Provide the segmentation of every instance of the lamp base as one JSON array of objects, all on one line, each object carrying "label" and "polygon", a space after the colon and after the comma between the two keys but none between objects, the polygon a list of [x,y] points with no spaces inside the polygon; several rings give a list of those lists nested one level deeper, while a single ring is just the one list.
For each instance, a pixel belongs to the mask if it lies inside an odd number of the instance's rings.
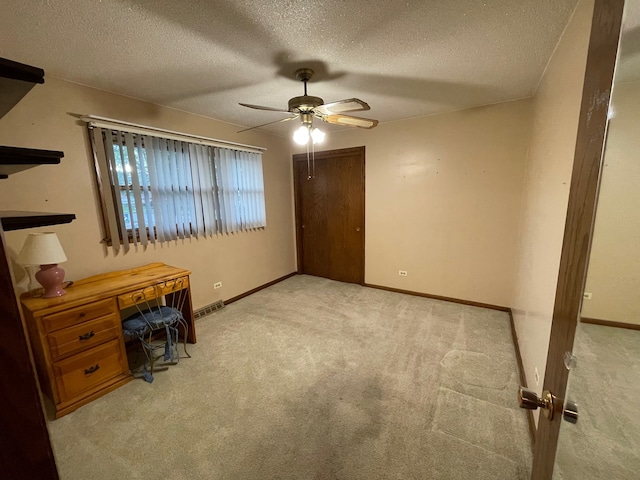
[{"label": "lamp base", "polygon": [[66,294],[66,291],[61,287],[64,280],[65,273],[63,269],[56,264],[50,264],[48,265],[41,265],[41,268],[35,275],[36,280],[42,285],[44,289],[43,298],[47,298],[58,297]]}]

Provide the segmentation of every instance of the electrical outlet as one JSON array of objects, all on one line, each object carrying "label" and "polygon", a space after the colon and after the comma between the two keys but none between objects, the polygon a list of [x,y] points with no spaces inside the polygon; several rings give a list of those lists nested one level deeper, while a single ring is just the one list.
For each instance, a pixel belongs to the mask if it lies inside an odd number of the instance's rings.
[{"label": "electrical outlet", "polygon": [[407,271],[401,270],[399,270],[399,276],[407,276]]},{"label": "electrical outlet", "polygon": [[583,298],[586,300],[591,300],[592,298],[592,293],[590,292],[584,292],[583,294]]},{"label": "electrical outlet", "polygon": [[538,385],[539,387],[540,378],[539,373],[537,367],[535,367],[534,370],[534,379],[537,387]]},{"label": "electrical outlet", "polygon": [[218,282],[214,283],[214,289],[218,289],[222,287],[222,282]]}]

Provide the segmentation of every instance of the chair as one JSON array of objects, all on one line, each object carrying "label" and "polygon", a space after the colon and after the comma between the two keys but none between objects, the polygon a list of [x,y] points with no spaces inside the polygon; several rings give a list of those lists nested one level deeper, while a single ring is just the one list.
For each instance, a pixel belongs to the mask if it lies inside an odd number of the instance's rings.
[{"label": "chair", "polygon": [[[150,293],[139,292],[133,300],[138,312],[128,317],[122,321],[123,332],[127,337],[137,339],[140,343],[146,358],[141,375],[149,383],[153,382],[154,363],[159,359],[163,357],[164,365],[174,365],[178,363],[180,356],[178,349],[180,333],[180,327],[183,331],[184,354],[190,358],[187,348],[188,325],[181,311],[187,296],[187,290],[180,287],[181,279],[164,282],[151,289]],[[173,295],[165,297],[165,304],[161,304],[161,298],[156,295],[157,289],[164,291],[176,291]],[[157,333],[164,329],[166,336],[163,341],[157,339]],[[148,292],[147,288],[142,292]],[[156,352],[162,350],[160,354]]]}]

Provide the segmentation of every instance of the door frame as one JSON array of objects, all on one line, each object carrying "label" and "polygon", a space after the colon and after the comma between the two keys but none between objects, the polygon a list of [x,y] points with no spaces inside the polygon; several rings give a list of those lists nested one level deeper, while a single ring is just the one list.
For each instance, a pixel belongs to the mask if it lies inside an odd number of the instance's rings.
[{"label": "door frame", "polygon": [[[362,159],[362,190],[361,194],[362,214],[363,219],[361,240],[362,262],[361,278],[360,285],[365,285],[365,247],[366,219],[365,215],[366,209],[365,201],[366,181],[366,163],[365,146],[354,147],[314,152],[313,161],[344,156],[360,155]],[[300,197],[301,193],[298,177],[296,174],[296,162],[307,162],[308,158],[306,153],[292,155],[292,162],[294,182],[294,197],[296,236],[296,251],[297,271],[298,275],[303,273],[303,261],[301,208],[301,201]]]},{"label": "door frame", "polygon": [[590,251],[600,179],[610,97],[621,29],[624,0],[595,0],[574,157],[570,190],[552,321],[545,375],[543,387],[558,397],[552,422],[540,415],[534,453],[531,480],[551,480],[554,466],[569,372],[564,363],[564,353],[572,350],[581,307]]},{"label": "door frame", "polygon": [[5,440],[0,451],[0,468],[7,478],[35,478],[45,480],[58,480],[59,478],[45,417],[33,356],[19,302],[14,289],[15,282],[10,259],[7,253],[3,230],[0,224],[0,338],[0,360],[1,364],[0,387],[0,396],[6,403],[0,414],[0,429]]}]

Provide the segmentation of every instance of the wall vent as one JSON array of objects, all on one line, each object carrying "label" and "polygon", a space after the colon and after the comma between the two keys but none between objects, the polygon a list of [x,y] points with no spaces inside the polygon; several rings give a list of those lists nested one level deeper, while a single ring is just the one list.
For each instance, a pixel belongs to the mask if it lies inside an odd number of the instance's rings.
[{"label": "wall vent", "polygon": [[194,319],[198,319],[202,317],[210,314],[220,309],[224,308],[224,303],[221,299],[212,304],[206,306],[198,310],[194,311]]}]

